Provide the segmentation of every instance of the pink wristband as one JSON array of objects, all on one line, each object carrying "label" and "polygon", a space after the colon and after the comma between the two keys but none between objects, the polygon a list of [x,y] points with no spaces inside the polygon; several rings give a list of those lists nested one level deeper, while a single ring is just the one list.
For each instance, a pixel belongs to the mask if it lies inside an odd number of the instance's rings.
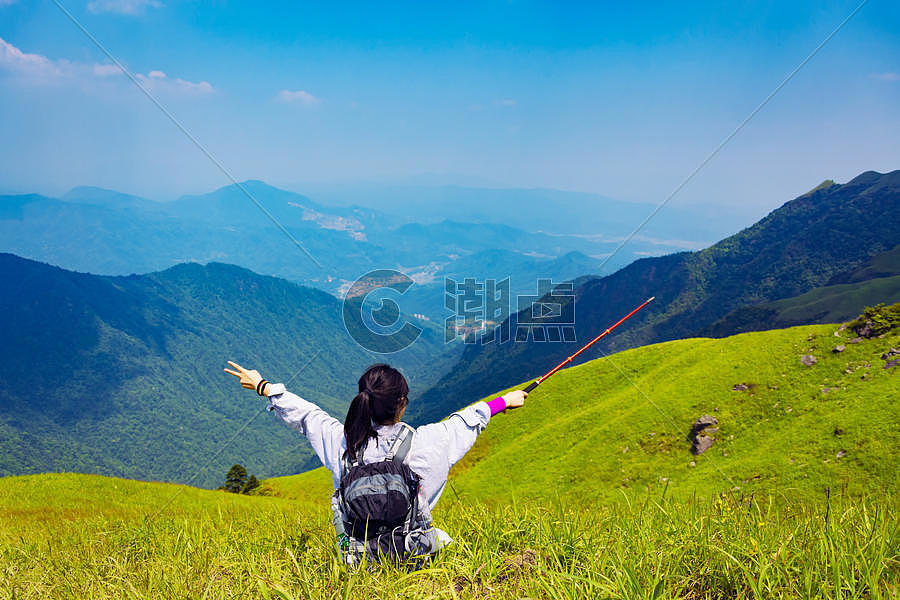
[{"label": "pink wristband", "polygon": [[488,405],[491,411],[491,416],[504,411],[507,407],[506,402],[502,396],[501,396],[487,402]]}]

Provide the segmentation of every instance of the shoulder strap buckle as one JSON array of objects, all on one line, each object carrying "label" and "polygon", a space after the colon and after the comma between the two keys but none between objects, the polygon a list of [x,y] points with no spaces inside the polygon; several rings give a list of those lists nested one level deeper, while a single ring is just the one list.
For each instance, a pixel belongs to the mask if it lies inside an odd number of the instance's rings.
[{"label": "shoulder strap buckle", "polygon": [[412,443],[415,433],[415,429],[409,425],[401,422],[402,428],[400,432],[392,445],[385,459],[391,461],[403,462],[410,451]]}]

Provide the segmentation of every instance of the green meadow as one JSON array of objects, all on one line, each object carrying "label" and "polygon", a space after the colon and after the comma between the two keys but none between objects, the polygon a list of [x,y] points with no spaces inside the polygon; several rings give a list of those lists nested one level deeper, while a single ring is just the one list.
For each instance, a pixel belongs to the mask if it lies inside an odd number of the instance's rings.
[{"label": "green meadow", "polygon": [[[331,477],[323,470],[264,481],[259,495],[245,496],[181,486],[74,474],[48,474],[0,478],[0,598],[499,598],[897,598],[900,585],[900,476],[897,459],[900,437],[897,368],[885,369],[881,355],[900,344],[897,332],[851,344],[850,335],[831,324],[708,339],[681,340],[622,352],[563,371],[532,392],[523,409],[496,417],[457,467],[433,516],[456,541],[426,568],[413,572],[401,565],[348,571],[336,561],[328,504]],[[692,455],[687,434],[700,415],[717,417],[714,446],[700,456]],[[817,358],[810,367],[800,362],[804,354]]]}]

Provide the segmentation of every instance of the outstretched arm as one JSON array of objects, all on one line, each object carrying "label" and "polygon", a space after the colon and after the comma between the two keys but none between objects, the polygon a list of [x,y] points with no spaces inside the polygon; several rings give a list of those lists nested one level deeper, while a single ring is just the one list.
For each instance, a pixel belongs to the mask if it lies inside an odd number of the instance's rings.
[{"label": "outstretched arm", "polygon": [[409,464],[411,468],[423,478],[422,489],[429,506],[433,508],[442,494],[450,468],[468,452],[493,415],[508,409],[521,407],[527,395],[524,391],[516,390],[488,402],[478,402],[453,414],[444,421],[418,427]]},{"label": "outstretched arm", "polygon": [[272,384],[263,379],[258,371],[245,369],[236,363],[227,361],[233,369],[224,369],[224,371],[239,378],[243,388],[256,390],[259,395],[269,398],[268,410],[275,412],[284,422],[306,436],[315,452],[325,466],[334,473],[340,473],[341,454],[343,450],[343,425],[318,406],[286,390],[283,384]]},{"label": "outstretched arm", "polygon": [[[441,424],[446,426],[449,442],[448,447],[449,453],[448,460],[451,467],[463,457],[471,448],[491,417],[506,410],[523,406],[527,393],[521,390],[515,390],[485,403],[480,402],[455,413]],[[483,409],[486,403],[488,410]]]}]

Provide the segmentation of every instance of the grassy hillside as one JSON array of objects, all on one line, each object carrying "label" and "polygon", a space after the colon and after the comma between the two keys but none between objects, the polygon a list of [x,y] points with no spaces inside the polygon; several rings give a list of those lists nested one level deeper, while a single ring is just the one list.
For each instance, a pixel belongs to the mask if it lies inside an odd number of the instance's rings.
[{"label": "grassy hillside", "polygon": [[[428,569],[408,574],[401,566],[348,573],[335,561],[328,503],[331,479],[324,470],[264,481],[264,496],[240,496],[180,486],[79,475],[42,475],[0,478],[0,597],[21,598],[276,598],[301,599],[498,598],[895,598],[900,584],[900,527],[897,460],[900,431],[895,405],[897,368],[885,370],[879,354],[900,344],[898,333],[852,345],[834,335],[836,326],[811,326],[710,340],[692,339],[628,351],[561,372],[529,396],[526,408],[495,418],[454,473],[434,517],[456,540]],[[713,448],[697,458],[690,455],[683,435],[701,413],[715,414],[721,423]],[[820,359],[814,366],[802,366],[799,357],[810,352]],[[732,391],[734,383],[746,383],[747,391]],[[843,353],[830,353],[837,343],[847,346]]]},{"label": "grassy hillside", "polygon": [[[831,282],[832,278],[855,269],[871,257],[894,248],[900,241],[900,170],[885,174],[866,172],[844,184],[820,188],[788,202],[752,226],[701,251],[642,259],[609,276],[582,279],[575,291],[574,308],[565,307],[562,314],[573,314],[578,342],[560,343],[525,342],[500,344],[470,345],[454,368],[427,395],[420,411],[412,416],[424,421],[446,416],[460,396],[479,397],[538,374],[563,359],[651,295],[657,300],[597,348],[584,354],[582,362],[597,357],[602,349],[620,350],[646,344],[694,336],[735,309],[797,296]],[[529,319],[530,310],[511,316],[509,329],[514,332],[519,322],[553,325],[554,319]],[[564,298],[555,301],[567,305],[573,300]]]},{"label": "grassy hillside", "polygon": [[[881,493],[900,488],[897,453],[900,448],[900,414],[896,407],[899,368],[885,370],[880,355],[900,343],[896,330],[884,338],[849,344],[846,330],[835,337],[836,325],[820,325],[740,335],[720,340],[693,339],[670,342],[623,352],[560,372],[531,394],[525,409],[496,419],[485,431],[477,448],[456,467],[454,481],[460,495],[481,498],[542,495],[581,496],[609,500],[624,490],[662,490],[683,497],[697,492],[706,495],[725,490],[775,490],[790,495],[819,495],[829,488],[854,494]],[[714,415],[719,422],[715,445],[703,455],[693,456],[686,437],[697,417]],[[814,355],[819,361],[809,368],[800,362],[803,355]],[[747,385],[747,391],[733,391],[736,384]],[[831,352],[838,345],[846,346],[842,353]]]},{"label": "grassy hillside", "polygon": [[[891,348],[900,348],[900,333],[896,329],[883,337],[850,344],[853,334],[832,324],[736,335],[725,339],[692,339],[669,342],[626,351],[561,371],[532,393],[523,409],[494,418],[473,449],[452,471],[453,488],[463,499],[502,503],[530,498],[605,501],[618,499],[623,491],[665,493],[681,498],[731,491],[746,495],[757,491],[776,492],[791,497],[819,498],[828,489],[855,495],[877,494],[900,488],[900,413],[896,408],[899,367],[885,369],[881,355]],[[321,470],[266,482],[277,495],[294,498],[308,497],[307,490],[327,495],[330,484],[327,473]],[[687,434],[700,415],[714,415],[719,421],[713,448],[698,456],[693,455]],[[808,368],[800,360],[808,353],[819,361]],[[444,501],[455,499],[453,490],[447,489]],[[744,391],[732,390],[737,383],[749,387]],[[844,352],[831,352],[841,344]]]}]

